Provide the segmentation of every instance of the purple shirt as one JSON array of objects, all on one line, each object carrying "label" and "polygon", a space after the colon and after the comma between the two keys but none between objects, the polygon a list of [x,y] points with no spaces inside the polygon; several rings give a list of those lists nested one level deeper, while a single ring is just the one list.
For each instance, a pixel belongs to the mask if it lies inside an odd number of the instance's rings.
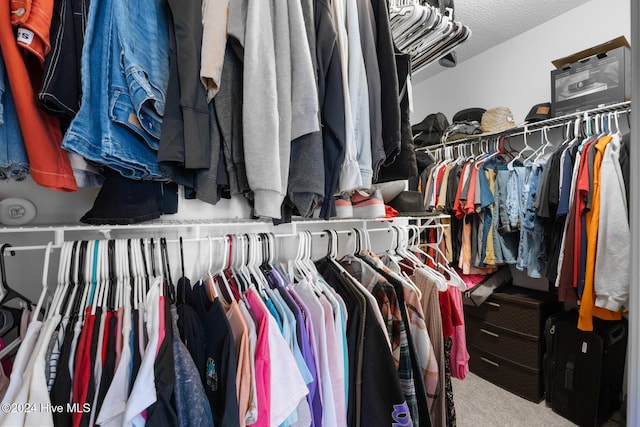
[{"label": "purple shirt", "polygon": [[322,414],[323,408],[321,399],[320,386],[318,378],[318,370],[317,349],[315,338],[315,334],[311,320],[311,316],[308,308],[302,301],[292,286],[288,285],[286,289],[287,293],[291,300],[294,312],[298,321],[300,334],[299,341],[301,348],[302,354],[314,380],[309,386],[310,393],[307,397],[311,408],[313,425],[319,427],[323,425]]}]

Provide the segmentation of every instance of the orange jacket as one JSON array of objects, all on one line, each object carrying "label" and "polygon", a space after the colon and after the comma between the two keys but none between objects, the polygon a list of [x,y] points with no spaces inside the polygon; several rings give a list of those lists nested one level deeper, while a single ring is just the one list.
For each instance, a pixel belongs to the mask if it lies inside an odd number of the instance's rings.
[{"label": "orange jacket", "polygon": [[10,0],[11,20],[11,24],[18,29],[17,38],[18,45],[34,55],[42,67],[46,56],[50,50],[50,30],[53,13],[53,0]]},{"label": "orange jacket", "polygon": [[600,210],[600,173],[603,156],[606,147],[612,140],[612,136],[604,136],[598,140],[595,146],[597,151],[595,155],[593,169],[593,189],[591,209],[586,213],[587,239],[586,267],[585,282],[583,293],[580,304],[579,313],[578,328],[582,330],[589,331],[593,330],[593,316],[606,320],[620,320],[622,316],[622,312],[616,312],[595,306],[595,300],[594,277],[598,230]]},{"label": "orange jacket", "polygon": [[10,0],[0,0],[0,47],[6,67],[11,91],[15,100],[16,108],[30,164],[30,172],[32,177],[37,184],[52,189],[62,191],[77,191],[77,185],[69,161],[67,154],[61,147],[62,135],[58,119],[45,113],[39,109],[33,85],[39,86],[39,78],[33,74],[29,76],[23,55],[19,50],[11,24],[10,11]]}]

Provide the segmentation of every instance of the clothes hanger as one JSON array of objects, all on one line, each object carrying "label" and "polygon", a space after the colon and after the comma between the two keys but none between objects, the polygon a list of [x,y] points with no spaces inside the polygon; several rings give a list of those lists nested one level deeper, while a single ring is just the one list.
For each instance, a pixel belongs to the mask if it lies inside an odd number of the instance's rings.
[{"label": "clothes hanger", "polygon": [[410,254],[412,250],[414,254],[420,254],[424,256],[432,262],[434,266],[433,268],[426,264],[415,255],[421,270],[425,272],[432,280],[436,282],[436,285],[439,291],[444,291],[447,289],[449,280],[443,273],[444,270],[451,278],[451,273],[449,267],[440,263],[436,260],[428,253],[424,251],[417,245],[413,245],[409,246],[408,234],[402,243],[407,247],[406,252]]},{"label": "clothes hanger", "polygon": [[117,311],[121,306],[122,289],[122,285],[125,279],[124,274],[124,258],[123,254],[124,250],[123,243],[126,243],[121,239],[117,239],[115,242],[115,280],[113,301],[114,311]]},{"label": "clothes hanger", "polygon": [[261,243],[260,238],[257,234],[253,233],[246,236],[249,243],[248,249],[251,255],[249,258],[248,269],[254,279],[258,289],[265,299],[267,297],[266,288],[269,287],[268,281],[259,266],[263,263],[264,256],[263,247]]},{"label": "clothes hanger", "polygon": [[[67,288],[66,297],[57,308],[55,311],[59,313],[63,306],[65,309],[63,316],[70,319],[74,318],[78,315],[74,311],[75,302],[81,292],[80,285],[76,279],[72,279],[71,274],[74,273],[74,275],[77,279],[77,251],[81,243],[77,241],[72,242],[64,242],[60,261],[65,263],[64,270],[62,273],[62,284]],[[64,252],[65,261],[61,260]],[[65,245],[67,250],[65,250]]]},{"label": "clothes hanger", "polygon": [[234,277],[234,273],[232,269],[233,239],[233,235],[227,234],[224,241],[225,245],[224,251],[225,261],[223,264],[223,269],[221,273],[225,280],[225,284],[227,284],[230,291],[236,301],[239,301],[242,297],[239,286],[237,282]]},{"label": "clothes hanger", "polygon": [[166,294],[172,304],[175,304],[176,300],[176,295],[175,288],[172,277],[171,272],[166,238],[161,236],[160,241],[160,248],[161,252],[163,269],[167,290]]},{"label": "clothes hanger", "polygon": [[[457,287],[462,291],[466,291],[466,284],[454,267],[449,266],[446,262],[442,263],[438,262],[438,265],[444,269],[450,277],[446,279],[448,284],[451,284]],[[426,243],[426,245],[436,251],[436,253],[442,260],[447,260],[446,254],[442,252],[440,247],[444,238],[444,227],[442,224],[438,224],[438,238],[436,242],[432,243]],[[409,227],[415,227],[415,233],[414,239],[418,240],[413,242],[412,248],[416,247],[419,251],[422,245],[420,242],[420,237],[419,228],[414,225]]]},{"label": "clothes hanger", "polygon": [[132,239],[127,239],[127,258],[128,262],[129,282],[130,289],[129,292],[129,298],[130,306],[133,307],[135,306],[136,302],[134,294],[137,284],[136,277],[137,272],[135,270],[135,257],[133,253]]},{"label": "clothes hanger", "polygon": [[[0,300],[0,305],[5,305],[6,303],[17,299],[17,300],[25,302],[29,307],[32,306],[32,302],[26,297],[13,289],[8,285],[7,278],[5,262],[5,250],[13,245],[6,243],[0,247],[0,273],[4,294]],[[10,255],[14,256],[16,252],[10,251]]]},{"label": "clothes hanger", "polygon": [[148,245],[145,245],[145,241],[141,237],[140,242],[140,259],[141,263],[140,266],[142,270],[144,282],[144,290],[139,297],[143,300],[146,294],[149,290],[152,277],[155,277],[155,269],[152,263],[154,263],[153,256],[149,253],[149,249]]},{"label": "clothes hanger", "polygon": [[90,283],[86,276],[85,265],[87,262],[87,253],[88,241],[81,241],[77,247],[77,252],[73,254],[74,264],[70,271],[70,275],[73,276],[69,278],[77,290],[73,303],[73,307],[71,312],[75,317],[84,318],[85,312],[84,308],[86,299],[87,299],[89,287],[87,284]]},{"label": "clothes hanger", "polygon": [[516,156],[507,164],[507,169],[511,171],[514,167],[515,162],[521,158],[523,153],[527,150],[532,151],[536,151],[528,144],[527,140],[528,128],[525,124],[523,134],[523,139],[525,146],[522,150],[520,150]]},{"label": "clothes hanger", "polygon": [[[43,288],[39,299],[36,308],[34,320],[37,320],[45,298],[48,291],[48,272],[51,249],[53,243],[49,242],[45,250],[42,284]],[[18,333],[18,337],[4,347],[0,353],[0,360],[13,353],[19,346],[22,341],[22,337]],[[12,245],[4,244],[0,249],[0,256],[2,256],[2,260],[0,262],[2,269],[2,274],[3,286],[6,282],[5,270],[4,263],[4,250]],[[11,294],[11,289],[7,286],[4,290],[8,289],[9,291],[3,298],[3,302],[18,298],[22,298],[19,293],[15,292],[15,296]],[[29,308],[32,306],[31,302],[27,300]],[[60,297],[59,292],[57,297]]]},{"label": "clothes hanger", "polygon": [[[45,250],[43,271],[42,278],[42,290],[39,298],[37,303],[35,313],[40,313],[43,304],[45,299],[48,292],[48,277],[50,256],[52,248],[53,242],[50,241],[47,245]],[[59,288],[61,292],[63,288]]]},{"label": "clothes hanger", "polygon": [[135,275],[135,286],[133,290],[134,298],[134,309],[139,310],[141,306],[144,307],[144,297],[145,293],[144,289],[149,280],[146,267],[146,260],[144,254],[144,239],[140,239],[132,245],[133,253],[133,260]]},{"label": "clothes hanger", "polygon": [[152,252],[152,256],[153,262],[157,267],[157,271],[154,275],[154,281],[158,283],[160,297],[164,297],[166,294],[165,289],[166,291],[165,273],[164,268],[165,266],[162,260],[162,253],[161,249],[158,250],[156,255],[155,247],[155,243],[152,237],[152,246],[151,244]]},{"label": "clothes hanger", "polygon": [[207,268],[199,281],[204,286],[208,293],[209,300],[214,301],[219,295],[218,283],[214,280],[214,275],[212,274],[213,264],[213,255],[214,251],[213,244],[213,238],[210,236],[207,237],[208,247],[208,261]]},{"label": "clothes hanger", "polygon": [[[212,250],[212,240],[209,241],[210,246],[209,253],[210,258],[209,267],[209,278],[215,288],[216,296],[222,296],[227,303],[231,303],[234,299],[234,295],[231,290],[228,280],[224,273],[224,269],[226,268],[228,255],[227,246],[228,236],[223,237],[223,247],[222,252],[223,256],[223,260],[219,268],[213,273],[211,272],[213,259]],[[221,281],[224,286],[219,286]]]},{"label": "clothes hanger", "polygon": [[73,291],[75,287],[72,283],[69,276],[70,265],[74,261],[71,257],[75,255],[78,242],[65,241],[62,244],[59,261],[57,278],[56,282],[58,287],[63,287],[65,298],[61,300],[59,305],[51,304],[49,312],[52,314],[58,314],[62,306],[66,307],[71,306],[68,302],[71,297],[69,290]]},{"label": "clothes hanger", "polygon": [[100,254],[98,266],[97,289],[96,297],[94,301],[94,309],[97,315],[97,308],[100,307],[103,311],[106,310],[106,304],[105,297],[107,296],[109,285],[109,240],[100,240]]},{"label": "clothes hanger", "polygon": [[341,274],[353,281],[355,283],[360,283],[337,261],[338,247],[338,235],[336,231],[332,229],[328,229],[323,232],[327,233],[329,242],[328,243],[328,252],[326,258],[332,265],[339,270]]},{"label": "clothes hanger", "polygon": [[246,240],[244,235],[237,235],[237,252],[241,256],[237,257],[236,256],[237,264],[235,267],[236,275],[240,281],[243,292],[247,292],[250,288],[255,288],[254,284],[252,281],[246,265],[248,256],[248,243]]},{"label": "clothes hanger", "polygon": [[97,246],[95,250],[95,256],[93,268],[92,283],[92,292],[90,296],[91,314],[96,315],[98,306],[101,306],[101,299],[103,292],[104,284],[103,280],[104,274],[104,267],[106,255],[106,246],[102,240],[96,240],[95,243]]}]

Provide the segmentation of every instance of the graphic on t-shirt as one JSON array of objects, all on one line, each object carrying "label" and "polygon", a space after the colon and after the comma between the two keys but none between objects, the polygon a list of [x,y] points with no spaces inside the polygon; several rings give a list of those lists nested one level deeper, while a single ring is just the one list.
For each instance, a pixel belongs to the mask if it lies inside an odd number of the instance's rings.
[{"label": "graphic on t-shirt", "polygon": [[210,387],[211,391],[217,391],[219,383],[218,379],[218,375],[216,369],[216,365],[213,359],[210,356],[207,360],[207,368],[206,373],[207,385]]},{"label": "graphic on t-shirt", "polygon": [[410,414],[408,405],[407,405],[406,401],[401,404],[394,405],[394,410],[392,414],[393,421],[392,427],[406,427],[413,426],[413,423]]}]

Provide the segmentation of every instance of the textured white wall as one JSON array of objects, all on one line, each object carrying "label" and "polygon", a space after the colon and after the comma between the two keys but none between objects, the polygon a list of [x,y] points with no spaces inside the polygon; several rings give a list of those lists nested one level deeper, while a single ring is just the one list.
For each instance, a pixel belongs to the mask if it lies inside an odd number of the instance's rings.
[{"label": "textured white wall", "polygon": [[[494,47],[448,70],[414,85],[413,91],[414,107],[411,123],[417,123],[430,113],[443,112],[450,121],[456,112],[468,107],[481,107],[487,109],[500,106],[509,107],[513,113],[516,122],[521,124],[532,106],[537,103],[551,101],[550,71],[554,68],[551,61],[623,35],[632,43],[630,36],[630,0],[593,0]],[[514,1],[512,7],[518,7],[518,2]]]}]

